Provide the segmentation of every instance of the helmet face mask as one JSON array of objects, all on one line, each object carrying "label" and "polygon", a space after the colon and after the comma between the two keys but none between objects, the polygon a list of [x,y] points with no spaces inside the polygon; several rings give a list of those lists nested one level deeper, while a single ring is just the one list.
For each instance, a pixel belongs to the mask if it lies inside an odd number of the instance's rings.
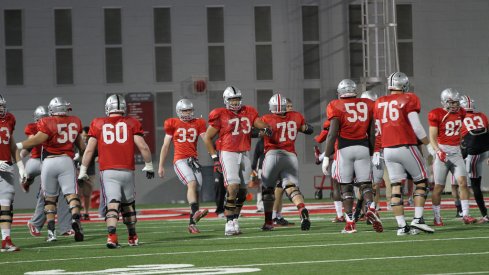
[{"label": "helmet face mask", "polygon": [[108,117],[111,114],[120,114],[124,115],[126,112],[126,102],[122,95],[116,94],[109,96],[106,101],[105,108],[105,112]]},{"label": "helmet face mask", "polygon": [[338,98],[357,97],[357,88],[356,84],[353,80],[347,79],[340,81],[337,88]]},{"label": "helmet face mask", "polygon": [[406,92],[409,90],[409,79],[405,73],[399,72],[395,72],[390,75],[387,80],[387,85],[389,90],[394,90]]},{"label": "helmet face mask", "polygon": [[440,97],[441,97],[441,103],[444,109],[448,111],[449,112],[458,112],[460,108],[460,100],[461,98],[459,93],[456,89],[450,88],[446,88],[448,89],[443,90]]},{"label": "helmet face mask", "polygon": [[0,95],[0,118],[4,118],[7,113],[6,101],[2,95]]},{"label": "helmet face mask", "polygon": [[226,108],[232,111],[238,111],[241,109],[242,105],[242,95],[240,90],[232,86],[230,86],[225,89],[223,93],[223,98]]},{"label": "helmet face mask", "polygon": [[50,102],[48,106],[48,111],[50,116],[64,116],[68,114],[68,112],[72,110],[71,105],[70,103],[61,97],[54,97]]},{"label": "helmet face mask", "polygon": [[475,105],[474,100],[470,97],[466,95],[462,95],[460,98],[460,106],[465,109],[465,110],[469,112],[473,112],[475,109]]},{"label": "helmet face mask", "polygon": [[272,96],[269,101],[269,109],[271,113],[276,114],[282,115],[286,113],[288,111],[287,108],[287,101],[286,97],[282,96],[282,95],[277,93]]},{"label": "helmet face mask", "polygon": [[49,112],[47,107],[45,106],[38,106],[35,110],[33,114],[33,118],[36,123],[39,119],[45,117],[49,116]]},{"label": "helmet face mask", "polygon": [[194,119],[194,109],[193,104],[190,100],[186,99],[182,99],[176,103],[176,113],[180,120],[185,121],[189,121],[193,119]]}]

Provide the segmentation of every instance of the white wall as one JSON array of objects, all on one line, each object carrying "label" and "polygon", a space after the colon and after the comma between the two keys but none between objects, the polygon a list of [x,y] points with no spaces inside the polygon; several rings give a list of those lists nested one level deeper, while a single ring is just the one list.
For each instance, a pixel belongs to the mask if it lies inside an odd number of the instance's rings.
[{"label": "white wall", "polygon": [[[19,87],[5,86],[5,67],[0,65],[0,88],[8,103],[9,110],[16,115],[18,123],[15,139],[19,140],[24,138],[22,131],[24,125],[30,122],[33,109],[38,105],[48,103],[53,96],[63,96],[71,101],[74,111],[86,124],[94,117],[103,115],[103,107],[106,93],[119,92],[174,91],[173,106],[182,95],[188,95],[185,84],[192,75],[207,75],[206,6],[223,6],[225,17],[226,81],[209,83],[209,89],[220,90],[231,84],[240,88],[245,94],[244,102],[253,106],[256,101],[255,89],[269,89],[280,90],[294,101],[296,109],[303,111],[302,89],[307,88],[321,88],[322,110],[335,95],[335,87],[340,80],[349,76],[347,11],[350,1],[332,0],[274,0],[248,1],[236,0],[100,1],[71,1],[1,0],[0,9],[24,9],[24,85]],[[489,67],[489,0],[418,0],[398,2],[413,4],[414,56],[414,75],[411,79],[423,105],[422,117],[426,127],[426,112],[439,105],[440,91],[447,87],[454,87],[465,91],[474,97],[480,110],[488,112],[489,100],[486,94],[489,89],[488,71]],[[75,85],[55,85],[53,8],[72,8],[74,45]],[[124,84],[105,84],[103,14],[103,7],[122,7],[124,70]],[[173,83],[155,83],[154,76],[153,23],[152,19],[153,7],[171,7],[172,25]],[[318,4],[320,12],[321,52],[321,80],[302,80],[302,43],[301,4]],[[253,10],[254,5],[271,5],[272,13],[274,81],[255,81],[254,31]],[[137,169],[137,202],[165,202],[185,199],[184,187],[178,182],[168,162],[169,179],[147,181]],[[320,175],[320,167],[303,161],[305,148],[304,139],[309,137],[301,136],[296,144],[301,162],[300,174],[301,188],[306,197],[313,197],[313,175]],[[16,208],[33,207],[33,193],[26,195],[18,190],[16,198]],[[197,113],[207,114],[209,110],[206,95],[193,98]],[[203,164],[211,164],[201,144],[199,150]],[[4,50],[4,36],[0,35],[0,50]],[[5,64],[3,52],[0,56],[0,64]],[[154,163],[159,158],[158,147]],[[484,179],[489,175],[486,168]],[[3,23],[3,12],[0,16]]]}]

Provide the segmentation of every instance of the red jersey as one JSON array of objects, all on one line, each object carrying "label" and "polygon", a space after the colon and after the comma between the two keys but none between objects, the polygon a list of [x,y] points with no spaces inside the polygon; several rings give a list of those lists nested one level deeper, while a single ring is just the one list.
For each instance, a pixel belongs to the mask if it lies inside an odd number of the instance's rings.
[{"label": "red jersey", "polygon": [[284,116],[273,114],[268,114],[263,116],[262,119],[265,123],[269,124],[273,133],[271,137],[264,136],[264,149],[265,153],[271,150],[275,150],[279,149],[287,151],[296,154],[295,149],[295,142],[297,135],[299,129],[305,124],[305,120],[302,114],[298,112],[294,111],[289,111],[291,112],[286,112]]},{"label": "red jersey", "polygon": [[107,117],[95,118],[91,123],[88,135],[97,139],[99,169],[102,171],[112,169],[120,169],[135,170],[135,159],[134,161],[135,150],[134,135],[138,135],[143,136],[144,134],[141,123],[136,119],[132,117],[120,116],[115,116],[113,117]]},{"label": "red jersey", "polygon": [[322,131],[316,136],[314,138],[317,143],[321,143],[325,141],[329,132],[330,121],[328,120],[326,120],[323,124]]},{"label": "red jersey", "polygon": [[374,110],[374,118],[380,120],[380,128],[382,148],[399,146],[400,145],[417,145],[417,138],[408,118],[408,113],[415,112],[419,113],[421,108],[420,101],[416,94],[412,93],[403,93],[401,94],[393,94],[380,97],[375,101]]},{"label": "red jersey", "polygon": [[53,155],[60,155],[65,154],[73,158],[74,156],[74,143],[79,134],[82,132],[82,124],[80,119],[75,116],[51,116],[42,118],[37,123],[38,132],[39,131],[48,135],[48,140],[42,144],[44,150]]},{"label": "red jersey", "polygon": [[[24,130],[24,134],[25,133],[27,137],[36,135],[38,131],[37,127],[37,123],[31,123],[27,124]],[[32,148],[31,152],[30,153],[30,158],[39,158],[41,157],[42,145],[38,145],[38,146]]]},{"label": "red jersey", "polygon": [[374,102],[366,98],[346,98],[344,99],[338,99],[330,102],[327,107],[327,116],[330,121],[335,118],[339,120],[340,124],[339,132],[338,136],[345,139],[352,140],[362,140],[368,138],[368,132],[373,114],[372,110]]},{"label": "red jersey", "polygon": [[485,114],[481,112],[467,112],[463,121],[463,124],[461,132],[461,136],[464,137],[468,134],[469,131],[473,131],[474,130],[483,128],[488,129],[488,120]]},{"label": "red jersey", "polygon": [[13,114],[9,113],[6,113],[5,117],[1,118],[0,119],[0,159],[1,161],[12,162],[12,157],[10,145],[12,135],[13,137],[13,132],[15,128],[16,120]]},{"label": "red jersey", "polygon": [[438,144],[455,146],[459,146],[461,142],[461,130],[466,111],[462,108],[456,113],[449,112],[444,109],[440,107],[433,110],[429,112],[428,117],[429,125],[438,128],[438,135],[437,140]]},{"label": "red jersey", "polygon": [[258,113],[255,108],[248,106],[244,106],[236,113],[225,108],[215,108],[209,115],[209,125],[219,130],[219,137],[216,143],[216,149],[232,152],[238,152],[249,151],[251,147],[251,129],[255,121],[258,117]]},{"label": "red jersey", "polygon": [[177,160],[184,159],[191,157],[197,157],[197,146],[198,138],[201,134],[206,132],[206,123],[204,119],[199,118],[188,121],[183,121],[178,118],[171,118],[164,121],[164,129],[167,135],[171,135],[173,139],[174,149],[174,158],[173,162],[174,164]]}]

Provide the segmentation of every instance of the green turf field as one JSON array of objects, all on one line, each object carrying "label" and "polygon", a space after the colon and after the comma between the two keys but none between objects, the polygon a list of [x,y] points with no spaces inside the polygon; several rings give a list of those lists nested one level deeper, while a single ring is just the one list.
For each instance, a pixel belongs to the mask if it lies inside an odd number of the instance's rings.
[{"label": "green turf field", "polygon": [[[241,218],[240,222],[244,235],[224,237],[224,219],[205,218],[198,224],[202,234],[192,236],[186,232],[187,220],[138,222],[138,233],[142,244],[138,247],[127,246],[125,227],[119,227],[119,237],[123,248],[110,250],[105,247],[106,236],[105,226],[100,223],[85,224],[85,242],[75,243],[72,238],[59,237],[57,243],[46,243],[43,238],[34,238],[30,236],[25,226],[14,226],[12,234],[14,243],[21,248],[21,252],[0,254],[0,274],[85,274],[240,274],[244,273],[277,274],[343,274],[352,272],[367,274],[489,274],[489,224],[475,225],[465,225],[453,216],[454,210],[443,212],[446,227],[436,228],[435,234],[397,237],[396,224],[390,212],[381,212],[385,229],[384,233],[377,233],[364,223],[358,224],[356,234],[340,234],[343,224],[334,224],[329,221],[334,215],[313,215],[311,230],[303,233],[298,225],[277,229],[271,232],[263,232],[259,229],[264,221],[260,218]],[[299,222],[297,218],[290,216],[291,221]],[[427,218],[431,218],[431,211],[427,211]],[[407,212],[407,217],[411,217],[412,212]]]}]

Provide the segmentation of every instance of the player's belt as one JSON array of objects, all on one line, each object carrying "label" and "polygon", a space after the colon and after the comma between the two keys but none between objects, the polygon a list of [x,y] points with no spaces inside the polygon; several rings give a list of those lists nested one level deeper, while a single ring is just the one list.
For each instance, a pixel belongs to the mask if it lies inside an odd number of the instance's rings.
[{"label": "player's belt", "polygon": [[45,158],[53,158],[65,156],[70,157],[66,154],[61,154],[59,155],[49,155]]}]

